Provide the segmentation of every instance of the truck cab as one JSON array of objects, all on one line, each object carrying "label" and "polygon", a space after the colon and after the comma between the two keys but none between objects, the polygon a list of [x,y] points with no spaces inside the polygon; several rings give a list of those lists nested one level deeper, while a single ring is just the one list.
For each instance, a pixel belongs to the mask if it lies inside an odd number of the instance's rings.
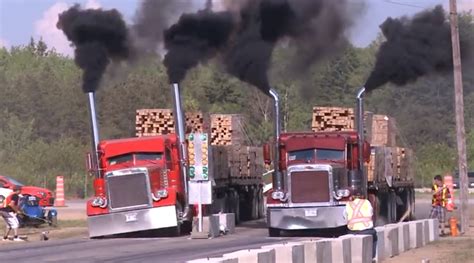
[{"label": "truck cab", "polygon": [[182,180],[180,176],[180,168],[178,155],[177,136],[173,134],[166,135],[101,141],[98,145],[99,176],[94,179],[95,196],[87,202],[87,209],[89,233],[92,237],[169,227],[175,227],[179,231],[181,220],[182,204],[185,197]]},{"label": "truck cab", "polygon": [[[360,191],[364,181],[359,173],[358,147],[358,133],[353,131],[345,132],[317,132],[281,133],[278,145],[280,159],[278,161],[279,171],[283,180],[283,187],[282,191],[274,190],[268,195],[267,206],[267,222],[269,226],[269,235],[277,236],[280,230],[290,230],[311,229],[334,228],[344,226],[347,222],[344,216],[345,203],[353,193]],[[364,142],[364,158],[370,158],[369,145]]]}]

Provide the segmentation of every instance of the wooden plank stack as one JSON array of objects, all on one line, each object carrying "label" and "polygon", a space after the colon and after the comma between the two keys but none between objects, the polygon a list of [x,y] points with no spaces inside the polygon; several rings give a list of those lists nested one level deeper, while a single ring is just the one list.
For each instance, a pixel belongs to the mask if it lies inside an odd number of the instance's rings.
[{"label": "wooden plank stack", "polygon": [[386,180],[390,185],[395,181],[399,182],[404,181],[412,181],[414,178],[413,153],[411,149],[399,147],[392,147],[381,146],[377,147],[374,147],[372,151],[371,159],[367,167],[368,173],[368,180],[380,182]]},{"label": "wooden plank stack", "polygon": [[[154,136],[164,134],[175,133],[175,123],[172,109],[140,109],[136,111],[136,136],[140,137],[143,136]],[[188,112],[185,114],[186,128],[186,133],[202,133],[208,131],[208,118],[201,112]]]},{"label": "wooden plank stack", "polygon": [[372,137],[370,142],[372,146],[396,146],[396,126],[395,119],[391,117],[384,115],[373,115],[372,122]]},{"label": "wooden plank stack", "polygon": [[354,124],[354,112],[352,108],[332,107],[313,107],[312,126],[312,131],[346,131],[355,130],[356,128]]},{"label": "wooden plank stack", "polygon": [[211,114],[211,145],[219,145],[223,146],[234,145],[239,145],[243,144],[243,131],[244,119],[243,115],[239,114]]},{"label": "wooden plank stack", "polygon": [[263,151],[261,147],[239,146],[233,146],[211,146],[210,151],[212,155],[212,166],[214,178],[218,184],[219,182],[217,181],[230,179],[236,181],[245,181],[249,182],[253,180],[261,181],[261,176],[264,172]]},{"label": "wooden plank stack", "polygon": [[[347,131],[356,130],[354,110],[352,108],[332,107],[313,107],[312,127],[312,131],[316,132],[319,131]],[[396,146],[396,123],[394,118],[384,115],[376,115],[369,112],[365,112],[364,117],[364,123],[366,140],[373,146]]]}]

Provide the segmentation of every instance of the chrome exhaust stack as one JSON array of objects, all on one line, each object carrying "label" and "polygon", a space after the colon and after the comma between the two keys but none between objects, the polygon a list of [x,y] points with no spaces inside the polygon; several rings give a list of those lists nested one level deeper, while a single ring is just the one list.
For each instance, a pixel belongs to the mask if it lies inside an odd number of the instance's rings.
[{"label": "chrome exhaust stack", "polygon": [[356,115],[356,125],[358,136],[358,177],[353,186],[359,189],[365,196],[367,189],[367,179],[365,175],[364,160],[364,145],[365,141],[364,134],[364,110],[363,97],[366,91],[365,87],[362,87],[358,90],[356,98],[357,102]]},{"label": "chrome exhaust stack", "polygon": [[95,99],[95,92],[88,92],[89,109],[90,115],[90,119],[92,134],[92,168],[93,166],[95,172],[96,178],[100,178],[100,173],[99,162],[98,153],[97,148],[98,150],[99,137],[98,126],[96,110]]},{"label": "chrome exhaust stack", "polygon": [[188,169],[187,162],[188,158],[187,153],[185,133],[185,126],[184,115],[182,107],[182,102],[180,92],[180,88],[178,83],[173,83],[172,86],[174,101],[174,110],[175,130],[178,136],[179,144],[179,162],[182,173],[183,184],[185,193],[184,208],[184,212],[183,217],[185,218],[188,216],[189,212],[188,198],[189,198],[187,174]]},{"label": "chrome exhaust stack", "polygon": [[276,90],[270,89],[269,93],[272,97],[274,101],[274,110],[275,116],[274,125],[275,133],[274,156],[274,164],[273,162],[274,168],[273,185],[273,189],[272,198],[281,200],[285,199],[285,195],[283,191],[283,180],[281,172],[279,170],[279,160],[280,156],[279,152],[280,126],[280,116],[279,99],[279,95]]}]

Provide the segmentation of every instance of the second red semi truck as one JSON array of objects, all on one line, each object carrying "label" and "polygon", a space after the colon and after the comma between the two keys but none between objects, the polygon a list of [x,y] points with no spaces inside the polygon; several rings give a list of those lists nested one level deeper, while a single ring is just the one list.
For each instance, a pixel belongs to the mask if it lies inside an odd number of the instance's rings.
[{"label": "second red semi truck", "polygon": [[[369,198],[374,208],[374,217],[378,225],[395,222],[413,217],[414,211],[414,191],[413,178],[405,178],[399,181],[394,171],[387,165],[380,165],[370,180],[367,175],[367,165],[371,156],[376,154],[383,159],[390,158],[390,148],[381,147],[373,148],[364,138],[363,111],[363,96],[365,89],[361,88],[357,94],[356,123],[356,131],[280,133],[279,116],[279,103],[277,91],[271,90],[275,103],[275,128],[276,140],[273,159],[274,168],[273,181],[273,189],[267,194],[267,223],[270,236],[279,236],[282,230],[299,230],[322,229],[345,227],[347,222],[343,215],[345,204],[353,194],[361,194]],[[270,162],[267,150],[266,161]]]}]

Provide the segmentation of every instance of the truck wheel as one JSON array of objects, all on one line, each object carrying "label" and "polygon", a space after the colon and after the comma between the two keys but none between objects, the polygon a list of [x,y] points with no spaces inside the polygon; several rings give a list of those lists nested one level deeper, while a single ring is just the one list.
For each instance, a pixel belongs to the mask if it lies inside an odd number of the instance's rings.
[{"label": "truck wheel", "polygon": [[252,192],[252,210],[251,219],[254,220],[258,219],[259,217],[259,203],[258,188],[254,188]]},{"label": "truck wheel", "polygon": [[396,200],[397,198],[396,193],[391,191],[388,196],[388,223],[395,223],[397,220],[397,205]]},{"label": "truck wheel", "polygon": [[409,201],[411,204],[411,209],[409,219],[410,221],[415,220],[416,220],[415,213],[415,194],[414,189],[410,189],[409,192]]},{"label": "truck wheel", "polygon": [[280,237],[281,233],[280,229],[276,228],[273,228],[269,227],[268,230],[269,237]]},{"label": "truck wheel", "polygon": [[264,217],[265,215],[265,200],[263,194],[261,187],[257,193],[257,198],[258,202],[257,203],[258,207],[258,211],[257,218],[259,219]]},{"label": "truck wheel", "polygon": [[176,210],[177,226],[172,228],[172,235],[177,237],[181,235],[182,231],[183,220],[180,215],[183,211],[181,204],[178,201],[175,206]]},{"label": "truck wheel", "polygon": [[241,220],[240,207],[240,202],[238,193],[236,193],[234,199],[235,197],[235,204],[234,208],[235,218],[235,223],[238,224],[239,224]]}]

